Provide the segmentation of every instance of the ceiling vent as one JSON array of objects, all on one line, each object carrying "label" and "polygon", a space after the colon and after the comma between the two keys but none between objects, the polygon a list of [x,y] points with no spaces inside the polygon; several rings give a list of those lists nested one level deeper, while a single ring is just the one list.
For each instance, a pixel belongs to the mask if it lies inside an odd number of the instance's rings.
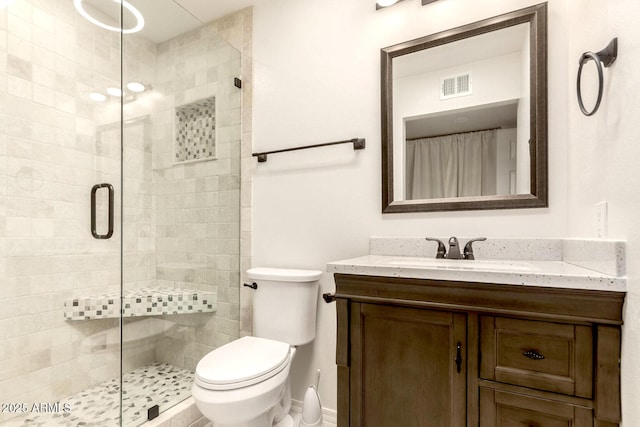
[{"label": "ceiling vent", "polygon": [[440,99],[442,100],[457,97],[471,95],[472,93],[472,86],[471,71],[459,74],[440,78]]}]

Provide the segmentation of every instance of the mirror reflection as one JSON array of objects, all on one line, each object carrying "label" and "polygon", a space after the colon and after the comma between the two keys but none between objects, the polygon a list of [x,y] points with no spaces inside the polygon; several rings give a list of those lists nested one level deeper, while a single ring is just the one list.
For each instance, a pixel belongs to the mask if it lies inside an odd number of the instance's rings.
[{"label": "mirror reflection", "polygon": [[427,210],[479,209],[546,206],[546,27],[538,12],[546,12],[545,6],[536,6],[390,47],[382,50],[383,108],[383,212],[403,212]]},{"label": "mirror reflection", "polygon": [[[529,128],[528,94],[529,90],[529,36],[528,25],[522,24],[475,37],[402,56],[394,59],[393,89],[394,97],[394,127],[398,132],[400,165],[394,172],[399,186],[397,195],[409,200],[530,193],[528,152]],[[489,52],[484,46],[492,47]]]}]

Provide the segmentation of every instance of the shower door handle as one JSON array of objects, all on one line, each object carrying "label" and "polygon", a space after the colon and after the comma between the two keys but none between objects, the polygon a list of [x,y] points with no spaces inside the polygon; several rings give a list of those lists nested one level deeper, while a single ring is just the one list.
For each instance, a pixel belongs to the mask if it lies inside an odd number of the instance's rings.
[{"label": "shower door handle", "polygon": [[[91,230],[92,234],[95,239],[109,239],[113,235],[114,219],[114,190],[112,185],[107,183],[103,183],[101,184],[97,184],[92,187],[91,194]],[[96,193],[101,188],[108,188],[108,230],[106,234],[99,234],[96,229]]]}]

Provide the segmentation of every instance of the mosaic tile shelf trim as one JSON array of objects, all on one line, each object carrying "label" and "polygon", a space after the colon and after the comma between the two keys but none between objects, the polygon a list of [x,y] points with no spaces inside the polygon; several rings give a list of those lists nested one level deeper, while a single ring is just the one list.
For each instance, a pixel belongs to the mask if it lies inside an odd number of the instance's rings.
[{"label": "mosaic tile shelf trim", "polygon": [[185,162],[211,159],[215,158],[216,138],[216,101],[215,97],[211,97],[175,108],[175,148],[174,162],[178,163]]},{"label": "mosaic tile shelf trim", "polygon": [[[143,288],[125,292],[122,301],[123,317],[150,316],[173,314],[216,312],[217,293],[213,292],[208,292],[171,288]],[[119,318],[120,297],[116,293],[75,299],[65,301],[65,307],[64,316],[66,320],[83,320],[109,318]]]},{"label": "mosaic tile shelf trim", "polygon": [[[167,364],[154,363],[124,374],[123,379],[123,426],[136,426],[146,422],[148,408],[157,404],[162,412],[190,396],[193,377],[193,372]],[[118,426],[120,414],[119,380],[117,378],[89,388],[60,402],[59,407],[68,409],[46,413],[30,413],[3,423],[3,427],[43,427]]]}]

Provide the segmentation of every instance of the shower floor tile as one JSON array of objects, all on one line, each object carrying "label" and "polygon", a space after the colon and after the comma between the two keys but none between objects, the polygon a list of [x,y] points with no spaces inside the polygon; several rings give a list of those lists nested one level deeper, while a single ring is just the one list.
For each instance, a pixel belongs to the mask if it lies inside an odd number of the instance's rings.
[{"label": "shower floor tile", "polygon": [[[124,426],[138,426],[147,420],[147,409],[155,404],[159,405],[161,412],[169,408],[190,396],[193,377],[193,372],[167,364],[155,363],[124,374],[123,413]],[[118,378],[89,388],[75,395],[60,401],[61,408],[67,403],[70,408],[70,412],[46,413],[33,413],[13,419],[1,424],[4,427],[17,427],[21,426],[38,427],[69,427],[104,426],[114,427],[119,425],[119,407],[120,403],[119,392],[120,385]]]}]

